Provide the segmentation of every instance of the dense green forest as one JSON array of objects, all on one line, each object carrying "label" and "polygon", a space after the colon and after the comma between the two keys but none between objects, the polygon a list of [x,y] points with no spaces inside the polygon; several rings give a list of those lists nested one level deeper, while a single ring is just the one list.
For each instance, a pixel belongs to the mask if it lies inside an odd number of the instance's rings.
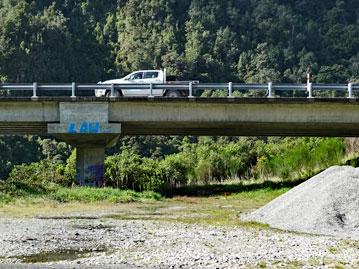
[{"label": "dense green forest", "polygon": [[[87,0],[38,0],[0,0],[0,82],[93,82],[122,76],[137,69],[167,68],[169,73],[181,79],[195,79],[208,82],[305,82],[307,72],[311,72],[315,82],[338,83],[359,82],[359,1],[355,0],[205,0],[127,0],[109,1]],[[346,143],[343,139],[295,138],[251,138],[141,137],[122,137],[115,148],[109,150],[106,162],[107,185],[140,189],[159,189],[167,184],[178,185],[214,180],[221,181],[229,178],[304,177],[316,169],[339,162],[345,154]],[[68,145],[54,141],[48,138],[3,136],[0,140],[0,178],[25,179],[50,178],[65,185],[71,185],[74,179],[74,154]]]},{"label": "dense green forest", "polygon": [[155,68],[168,68],[170,73],[180,78],[199,79],[203,81],[228,81],[261,82],[269,80],[287,82],[304,81],[306,72],[311,71],[314,75],[314,80],[318,82],[345,82],[359,79],[359,2],[355,0],[298,0],[294,1],[270,0],[144,0],[97,1],[93,0],[68,0],[64,1],[48,0],[33,1],[27,0],[0,0],[0,73],[2,80],[10,82],[94,82],[123,75],[136,69]]}]

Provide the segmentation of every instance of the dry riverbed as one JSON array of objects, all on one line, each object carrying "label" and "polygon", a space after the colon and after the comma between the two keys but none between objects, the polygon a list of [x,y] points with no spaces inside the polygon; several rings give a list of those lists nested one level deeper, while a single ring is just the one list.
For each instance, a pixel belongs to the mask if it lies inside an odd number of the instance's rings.
[{"label": "dry riverbed", "polygon": [[359,268],[359,242],[348,238],[340,238],[288,232],[278,230],[254,223],[241,221],[239,215],[259,207],[284,191],[279,191],[270,195],[265,193],[243,194],[205,198],[176,198],[153,202],[122,204],[108,204],[104,203],[88,204],[71,203],[63,204],[46,201],[18,202],[14,205],[0,206],[0,268],[25,268],[20,264],[33,264],[27,268],[212,268]]}]

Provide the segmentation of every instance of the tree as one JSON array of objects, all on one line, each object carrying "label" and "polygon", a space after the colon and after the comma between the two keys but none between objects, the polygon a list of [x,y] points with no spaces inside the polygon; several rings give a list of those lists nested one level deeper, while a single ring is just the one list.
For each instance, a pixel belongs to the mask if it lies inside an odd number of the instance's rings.
[{"label": "tree", "polygon": [[19,1],[14,5],[12,1],[6,1],[4,8],[0,10],[0,44],[1,65],[0,69],[6,76],[9,81],[18,82],[31,82],[33,81],[46,82],[50,81],[54,82],[63,81],[69,77],[69,73],[64,52],[68,51],[68,44],[70,37],[66,25],[66,20],[62,13],[56,9],[54,4],[51,5],[40,11],[36,10],[34,4],[30,4],[25,1]]},{"label": "tree", "polygon": [[243,81],[247,83],[265,83],[271,81],[275,82],[280,81],[281,75],[282,60],[283,58],[278,48],[271,47],[266,43],[262,43],[257,46],[255,51],[244,52],[240,57],[237,67],[238,69],[238,77]]},{"label": "tree", "polygon": [[164,61],[170,65],[170,72],[176,73],[176,63],[181,62],[181,57],[178,48],[176,37],[176,26],[175,21],[172,15],[170,5],[175,1],[153,0],[149,1],[133,0],[129,0],[122,8],[118,10],[118,17],[117,26],[119,39],[118,43],[116,63],[119,72],[126,73],[140,69],[154,69],[167,67],[163,65]]}]

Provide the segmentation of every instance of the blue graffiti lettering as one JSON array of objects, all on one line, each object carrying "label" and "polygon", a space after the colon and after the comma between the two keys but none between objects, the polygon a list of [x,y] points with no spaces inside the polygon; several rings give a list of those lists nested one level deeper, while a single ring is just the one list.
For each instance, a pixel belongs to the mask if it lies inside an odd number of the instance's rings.
[{"label": "blue graffiti lettering", "polygon": [[69,123],[68,128],[68,133],[77,133],[76,128],[76,124],[74,123]]},{"label": "blue graffiti lettering", "polygon": [[67,128],[68,133],[74,134],[78,133],[83,134],[94,134],[105,133],[109,133],[109,130],[107,129],[101,128],[101,124],[98,122],[83,122],[78,124],[74,123],[69,123],[68,126],[68,130]]},{"label": "blue graffiti lettering", "polygon": [[80,129],[80,133],[89,133],[89,126],[88,122],[84,122],[82,123],[81,124]]},{"label": "blue graffiti lettering", "polygon": [[97,123],[89,123],[89,133],[100,133],[100,123],[96,122]]}]

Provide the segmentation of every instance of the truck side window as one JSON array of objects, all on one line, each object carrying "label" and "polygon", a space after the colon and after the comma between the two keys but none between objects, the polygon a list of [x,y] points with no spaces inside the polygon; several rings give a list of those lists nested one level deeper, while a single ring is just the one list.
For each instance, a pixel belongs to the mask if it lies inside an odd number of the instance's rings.
[{"label": "truck side window", "polygon": [[145,76],[144,77],[145,79],[152,78],[158,78],[159,72],[145,72]]},{"label": "truck side window", "polygon": [[140,72],[133,74],[129,79],[129,80],[133,80],[142,79],[143,77],[143,76],[142,72]]}]

